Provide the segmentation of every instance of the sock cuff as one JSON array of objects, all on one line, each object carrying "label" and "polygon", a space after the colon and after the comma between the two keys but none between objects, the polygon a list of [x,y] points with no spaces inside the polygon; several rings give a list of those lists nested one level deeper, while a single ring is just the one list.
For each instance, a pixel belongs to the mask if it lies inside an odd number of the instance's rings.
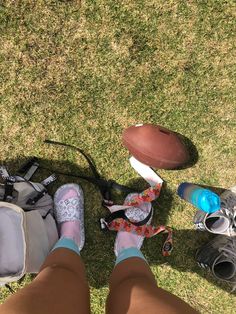
[{"label": "sock cuff", "polygon": [[125,260],[132,257],[137,257],[142,259],[147,262],[141,251],[138,248],[134,247],[129,247],[131,248],[127,248],[120,251],[117,257],[115,264],[116,265],[124,260]]},{"label": "sock cuff", "polygon": [[52,251],[53,251],[58,248],[66,248],[73,251],[79,255],[80,255],[79,247],[78,246],[74,240],[70,238],[65,237],[61,237],[57,242],[53,248]]}]

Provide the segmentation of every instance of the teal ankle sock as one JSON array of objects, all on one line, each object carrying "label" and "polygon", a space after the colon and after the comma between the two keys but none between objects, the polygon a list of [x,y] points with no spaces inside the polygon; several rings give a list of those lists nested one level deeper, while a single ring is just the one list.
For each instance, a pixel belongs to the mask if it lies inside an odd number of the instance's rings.
[{"label": "teal ankle sock", "polygon": [[125,260],[132,257],[137,257],[143,259],[145,262],[146,260],[142,253],[138,248],[134,247],[129,247],[131,248],[127,248],[120,251],[117,257],[115,264],[116,265],[124,260]]},{"label": "teal ankle sock", "polygon": [[53,251],[58,248],[65,248],[73,251],[79,255],[80,255],[80,253],[79,248],[77,244],[73,239],[65,237],[61,237],[57,242],[53,248],[52,251]]}]

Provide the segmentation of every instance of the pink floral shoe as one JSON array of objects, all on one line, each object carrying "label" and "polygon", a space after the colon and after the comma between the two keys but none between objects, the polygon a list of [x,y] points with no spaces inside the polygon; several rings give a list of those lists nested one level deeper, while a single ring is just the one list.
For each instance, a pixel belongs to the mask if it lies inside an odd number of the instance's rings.
[{"label": "pink floral shoe", "polygon": [[[120,251],[127,246],[134,246],[140,249],[142,245],[144,240],[144,236],[141,236],[124,231],[119,231],[117,234],[114,246],[114,250],[116,257]],[[144,220],[150,213],[152,209],[152,204],[149,202],[144,202],[142,203],[133,207],[128,208],[125,210],[125,214],[130,221],[136,223]],[[124,205],[131,202],[138,193],[132,193],[127,196],[125,200]],[[151,216],[149,220],[147,221],[146,225],[150,225],[152,218],[152,213]],[[122,242],[124,242],[125,240],[124,247]]]},{"label": "pink floral shoe", "polygon": [[83,247],[85,242],[84,219],[84,198],[82,189],[79,185],[75,184],[65,184],[59,188],[56,192],[54,196],[54,210],[55,218],[58,224],[65,222],[79,221],[79,227],[80,239],[79,250],[81,251]]}]

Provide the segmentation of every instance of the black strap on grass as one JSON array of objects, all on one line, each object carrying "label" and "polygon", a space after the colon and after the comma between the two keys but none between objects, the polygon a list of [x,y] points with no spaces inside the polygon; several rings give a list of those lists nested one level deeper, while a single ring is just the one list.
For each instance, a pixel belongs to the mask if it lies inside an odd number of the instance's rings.
[{"label": "black strap on grass", "polygon": [[9,284],[5,284],[5,286],[12,294],[16,292],[14,290]]},{"label": "black strap on grass", "polygon": [[89,156],[81,149],[75,146],[68,144],[59,142],[46,139],[44,142],[48,144],[58,145],[70,148],[79,152],[84,156],[88,163],[92,171],[95,178],[100,178],[100,176],[96,168],[95,164],[90,156]]},{"label": "black strap on grass", "polygon": [[[127,193],[138,192],[133,189],[126,186],[120,184],[113,180],[109,180],[103,179],[97,170],[95,164],[91,158],[91,157],[86,154],[83,150],[72,145],[59,142],[46,139],[48,140],[43,141],[48,144],[58,145],[70,148],[77,151],[83,155],[87,161],[93,174],[93,177],[89,176],[81,175],[77,175],[70,173],[54,171],[53,169],[53,172],[59,175],[68,176],[83,179],[93,184],[98,187],[102,196],[104,204],[108,204],[106,203],[112,204],[112,199],[111,190],[114,189],[123,192]],[[46,169],[52,171],[52,169],[40,166],[40,168]]]}]

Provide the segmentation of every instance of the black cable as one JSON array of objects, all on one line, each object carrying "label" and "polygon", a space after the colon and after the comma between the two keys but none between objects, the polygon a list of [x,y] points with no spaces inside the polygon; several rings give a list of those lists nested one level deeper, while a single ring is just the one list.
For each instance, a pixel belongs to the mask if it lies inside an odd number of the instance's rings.
[{"label": "black cable", "polygon": [[55,171],[46,167],[39,166],[39,168],[52,171],[57,174],[67,176],[78,178],[86,180],[90,182],[98,187],[103,198],[103,199],[107,200],[111,200],[111,190],[114,189],[128,193],[137,192],[132,189],[125,186],[119,184],[113,180],[106,180],[102,178],[101,177],[97,170],[94,162],[90,156],[88,157],[85,152],[81,149],[77,147],[72,145],[59,142],[46,139],[44,142],[48,144],[50,144],[62,146],[71,148],[79,152],[84,156],[88,163],[94,176],[95,177],[91,177],[83,175],[77,175],[70,173]]},{"label": "black cable", "polygon": [[44,142],[50,144],[62,146],[71,148],[80,152],[85,158],[89,164],[95,178],[100,178],[100,175],[97,170],[95,164],[92,159],[92,158],[87,156],[83,150],[77,147],[72,145],[59,142],[46,139]]}]

